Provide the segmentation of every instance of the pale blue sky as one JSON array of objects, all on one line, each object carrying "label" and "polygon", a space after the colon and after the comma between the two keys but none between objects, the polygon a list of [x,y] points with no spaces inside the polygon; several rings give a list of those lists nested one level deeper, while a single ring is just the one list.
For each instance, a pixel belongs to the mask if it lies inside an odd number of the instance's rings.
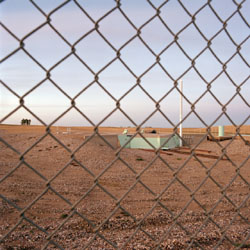
[{"label": "pale blue sky", "polygon": [[[150,46],[152,53],[145,47],[138,37],[123,47],[126,42],[136,35],[136,31],[117,9],[105,18],[99,22],[99,30],[108,40],[116,50],[120,50],[121,58],[134,73],[129,72],[119,60],[116,60],[102,72],[102,68],[116,57],[115,51],[94,31],[78,42],[79,38],[86,34],[94,28],[94,24],[77,6],[75,1],[71,1],[50,16],[52,25],[63,35],[71,45],[75,45],[76,53],[92,70],[87,69],[73,54],[51,71],[51,79],[66,92],[72,99],[84,88],[94,81],[94,74],[99,73],[99,81],[115,99],[121,98],[136,82],[136,77],[140,77],[142,86],[152,97],[156,101],[160,101],[161,110],[174,124],[178,123],[179,115],[179,94],[175,89],[164,100],[160,100],[173,87],[174,81],[182,76],[184,87],[184,94],[193,104],[206,90],[206,84],[193,69],[182,75],[191,65],[190,59],[195,59],[195,65],[197,69],[207,82],[211,81],[222,71],[222,64],[228,61],[237,50],[237,46],[243,42],[240,52],[246,62],[238,55],[228,62],[226,71],[237,85],[241,85],[245,81],[241,88],[241,93],[247,104],[237,95],[227,107],[227,113],[235,123],[240,124],[246,120],[245,124],[250,124],[249,113],[250,88],[249,71],[249,59],[250,51],[249,28],[237,12],[227,23],[227,29],[235,44],[229,38],[224,30],[214,38],[212,37],[223,27],[223,23],[237,9],[237,5],[228,0],[211,0],[211,5],[220,17],[221,21],[217,18],[208,6],[202,9],[196,16],[195,23],[207,39],[212,41],[211,48],[219,59],[221,64],[207,48],[197,59],[196,57],[208,44],[192,24],[178,35],[180,44],[187,54],[186,57],[176,44],[172,44],[168,49],[164,50],[174,39],[171,30],[175,34],[191,21],[191,17],[187,14],[176,0],[167,1],[151,0],[155,7],[160,7],[160,16],[169,27],[170,31],[164,26],[158,17],[154,18],[149,24],[143,24],[157,13],[146,0],[122,0],[121,7],[136,28],[141,28],[141,38]],[[0,70],[1,80],[21,96],[28,92],[35,85],[46,78],[46,72],[33,62],[23,51],[19,51],[2,62]],[[46,70],[50,69],[65,56],[71,52],[71,48],[47,25],[40,29],[30,36],[24,39],[25,48]],[[27,0],[5,0],[0,5],[1,22],[20,39],[24,38],[27,34],[42,24],[46,22],[46,18]],[[51,122],[70,106],[70,100],[51,84],[48,79],[44,83],[24,98],[25,105],[43,120],[47,124]],[[104,117],[116,107],[115,101],[95,83],[75,100],[77,107],[97,125]],[[137,86],[132,92],[121,100],[121,107],[138,125],[153,112],[156,104]],[[196,105],[196,110],[203,120],[210,126],[221,112],[221,107],[210,94],[206,94]],[[79,0],[77,1],[95,22],[117,5],[113,0]],[[236,88],[224,72],[211,84],[211,90],[222,104],[226,104],[236,92]],[[0,83],[0,120],[17,107],[20,101]],[[0,54],[1,60],[13,51],[19,47],[19,43],[0,26],[1,49]],[[90,125],[77,111],[72,110],[55,124],[57,125],[86,126]],[[133,126],[118,110],[101,125],[116,126]],[[41,124],[23,109],[20,109],[1,123],[18,124],[23,117],[32,119],[33,124]],[[47,14],[65,1],[59,0],[33,0]],[[169,127],[171,126],[160,113],[156,113],[144,126]],[[192,15],[207,2],[206,1],[182,0],[183,4]],[[183,124],[187,127],[199,127],[204,126],[193,113]],[[242,1],[241,13],[249,24],[250,1]],[[156,60],[155,55],[160,55],[160,65],[155,65],[147,74],[143,74]],[[226,117],[222,117],[216,124],[231,124]],[[190,110],[190,105],[184,100],[184,117]],[[165,69],[172,77],[167,76],[161,67]]]}]

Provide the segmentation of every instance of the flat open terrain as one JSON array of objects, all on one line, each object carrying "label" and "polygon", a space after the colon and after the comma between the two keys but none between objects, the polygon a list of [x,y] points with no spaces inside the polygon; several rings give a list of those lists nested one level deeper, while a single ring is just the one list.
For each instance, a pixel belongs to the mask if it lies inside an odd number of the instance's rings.
[{"label": "flat open terrain", "polygon": [[[218,142],[208,141],[204,138],[196,148],[220,158],[215,159],[189,154],[185,155],[174,152],[165,151],[157,154],[138,149],[113,149],[102,140],[86,140],[84,136],[93,134],[92,128],[79,128],[53,127],[50,134],[46,134],[45,128],[41,126],[14,126],[0,125],[0,190],[0,240],[0,249],[40,249],[48,243],[48,249],[61,247],[67,249],[113,249],[117,248],[132,249],[155,249],[158,243],[165,249],[185,249],[192,245],[191,249],[212,249],[218,244],[218,249],[234,249],[244,243],[243,247],[250,247],[250,173],[249,144],[246,137]],[[120,134],[123,128],[99,128],[100,134]]]}]

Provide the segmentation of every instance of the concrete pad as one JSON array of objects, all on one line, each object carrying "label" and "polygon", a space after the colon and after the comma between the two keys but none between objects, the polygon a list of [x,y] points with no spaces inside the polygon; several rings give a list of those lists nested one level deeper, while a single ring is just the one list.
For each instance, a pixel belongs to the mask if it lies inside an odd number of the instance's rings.
[{"label": "concrete pad", "polygon": [[[106,135],[100,135],[115,149],[117,149],[119,146],[118,140],[118,136],[113,134],[108,134],[110,135],[104,134]],[[89,142],[94,143],[100,146],[101,145],[107,145],[108,147],[108,144],[99,136],[96,135],[89,140],[91,141]],[[90,135],[86,135],[85,138],[86,139],[87,139],[92,136]]]}]

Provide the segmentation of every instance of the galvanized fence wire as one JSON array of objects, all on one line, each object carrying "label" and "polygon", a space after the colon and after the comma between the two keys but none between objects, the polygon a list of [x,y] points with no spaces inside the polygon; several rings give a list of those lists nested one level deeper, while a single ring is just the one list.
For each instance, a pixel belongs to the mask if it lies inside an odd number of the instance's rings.
[{"label": "galvanized fence wire", "polygon": [[[168,24],[161,16],[161,9],[170,1],[165,1],[157,8],[151,0],[144,0],[151,6],[155,13],[139,27],[136,26],[123,9],[123,1],[115,0],[115,6],[98,19],[94,20],[85,8],[76,0],[68,0],[63,2],[47,14],[34,0],[29,0],[30,4],[44,16],[45,21],[23,37],[19,37],[2,22],[1,27],[14,39],[18,42],[19,46],[1,60],[2,65],[20,51],[24,52],[33,62],[43,70],[45,77],[27,92],[21,96],[5,82],[1,80],[1,85],[19,99],[19,105],[0,120],[2,124],[22,107],[46,127],[46,132],[24,152],[20,152],[5,139],[0,138],[1,142],[19,156],[19,163],[0,180],[0,184],[9,178],[20,166],[24,165],[45,181],[45,190],[23,209],[4,195],[0,194],[1,199],[20,212],[20,218],[7,234],[2,236],[1,242],[3,242],[25,221],[29,223],[47,235],[47,243],[43,246],[43,250],[52,245],[60,249],[64,248],[52,238],[74,215],[78,215],[92,227],[94,235],[90,241],[81,248],[88,249],[98,236],[114,248],[124,249],[139,231],[143,233],[153,241],[156,249],[161,249],[161,244],[169,235],[174,227],[177,226],[190,237],[188,248],[197,247],[201,249],[205,249],[202,244],[196,241],[196,237],[208,223],[214,224],[222,234],[214,249],[218,248],[224,240],[231,243],[234,248],[241,248],[249,240],[250,233],[237,245],[227,236],[227,232],[238,216],[248,225],[250,220],[241,214],[240,210],[250,198],[250,194],[237,206],[226,193],[236,178],[240,178],[250,189],[250,184],[240,172],[241,168],[246,165],[249,160],[249,156],[238,166],[227,153],[227,149],[237,136],[248,146],[249,142],[240,134],[241,127],[249,120],[250,115],[239,125],[235,124],[227,112],[227,106],[238,96],[249,108],[250,106],[248,102],[241,93],[242,86],[249,80],[249,76],[240,83],[234,81],[227,71],[227,65],[232,61],[234,57],[239,56],[244,64],[249,67],[249,64],[241,51],[242,46],[248,41],[249,36],[239,43],[235,41],[227,28],[227,24],[236,14],[240,16],[244,24],[249,28],[249,24],[246,17],[242,14],[241,9],[247,1],[232,1],[236,8],[226,20],[222,19],[213,6],[211,0],[209,0],[192,15],[181,0],[177,1],[191,20],[176,33],[172,31]],[[191,149],[191,154],[176,170],[160,155],[161,148],[155,148],[145,137],[141,130],[144,125],[155,113],[159,113],[173,126],[173,135],[177,135],[185,143],[184,139],[178,135],[178,126],[193,114],[206,127],[207,131],[203,138]],[[118,110],[136,127],[136,131],[127,144],[137,136],[142,137],[155,151],[154,157],[145,167],[142,172],[137,173],[132,165],[127,162],[121,154],[125,146],[116,149],[99,133],[99,127]],[[47,80],[61,92],[70,101],[70,107],[48,125],[25,104],[25,98],[40,86]],[[52,177],[48,179],[34,167],[25,160],[26,155],[38,144],[46,138],[50,137],[72,155],[70,161],[65,164],[61,170]],[[48,69],[25,48],[26,40],[45,26],[49,26],[70,49],[61,59]],[[71,207],[70,213],[52,233],[41,227],[24,214],[50,190]],[[51,132],[51,127],[71,110],[75,110],[95,128],[93,134],[85,140],[73,151]],[[90,174],[94,179],[92,187],[77,201],[73,204],[50,185],[72,162],[76,162],[82,169]],[[74,57],[93,74],[93,80],[72,98],[51,77],[51,72],[70,57]],[[93,28],[83,35],[74,43],[70,43],[52,23],[53,15],[58,12],[72,2],[77,6],[84,16],[93,24]],[[214,142],[221,148],[221,155],[210,167],[206,166],[194,151],[209,136],[214,139],[211,129],[223,115],[236,127],[236,132],[230,143],[223,146],[219,141]],[[109,114],[96,124],[77,106],[77,98],[94,85],[98,85],[114,102],[116,106]],[[115,158],[97,176],[76,157],[76,153],[96,136],[100,137],[111,149],[116,150]],[[78,55],[76,46],[95,31],[102,40],[115,52],[116,56],[96,72],[86,61]],[[103,192],[116,202],[116,206],[106,219],[97,225],[76,209],[78,205],[95,187],[99,187]],[[113,96],[103,85],[99,78],[100,74],[116,61],[120,62],[134,78],[135,84],[118,99]],[[115,163],[120,161],[136,176],[136,180],[119,199],[112,194],[98,181]],[[138,225],[136,229],[124,243],[121,247],[105,237],[100,230],[120,208]],[[126,19],[128,23],[136,33],[132,36],[121,46],[117,49],[99,28],[103,20],[110,16],[113,12],[117,12]],[[121,101],[131,93],[138,86],[155,104],[155,110],[138,125],[122,108]],[[137,75],[130,66],[122,57],[123,50],[135,39],[139,39],[145,47],[155,58],[155,62],[146,69],[141,75]],[[155,203],[149,211],[138,221],[135,216],[128,211],[122,206],[122,202],[138,183],[154,196]],[[161,160],[173,174],[173,178],[160,194],[157,194],[144,183],[141,178],[144,172],[150,168],[156,160]],[[155,66],[159,66],[166,75],[171,79],[173,86],[161,99],[157,100],[141,85],[141,79],[151,71]],[[172,36],[172,41],[164,47],[158,55],[150,46],[141,35],[142,30],[155,19],[158,19]],[[174,91],[178,91],[191,108],[185,117],[176,125],[161,109],[161,103]],[[171,216],[172,224],[158,240],[143,228],[143,224],[148,217],[152,213],[156,206],[160,206]],[[190,66],[180,75],[176,78],[171,75],[161,62],[161,57],[172,45],[176,45],[190,62]],[[187,74],[190,70],[194,70],[207,86],[206,90],[193,103],[180,91],[178,83],[181,78]],[[161,198],[174,182],[180,184],[190,195],[190,201],[177,213],[173,213],[166,205],[162,203]],[[195,159],[206,172],[206,176],[193,191],[177,176],[191,159]],[[195,57],[191,57],[178,40],[181,33],[191,26],[194,27],[207,44]],[[192,202],[196,203],[206,215],[206,220],[193,234],[178,220]],[[210,82],[205,78],[196,66],[196,60],[207,50],[211,52],[214,57],[221,66],[221,70]],[[209,124],[205,122],[195,109],[200,100],[207,94],[211,95],[221,108],[221,112],[215,120]],[[209,178],[221,191],[221,196],[209,211],[199,202],[195,195]],[[198,14],[205,8],[209,9],[221,24],[221,29],[215,34],[209,38],[202,32],[196,19]],[[211,90],[212,84],[224,73],[236,89],[235,93],[224,105]],[[226,62],[222,62],[211,46],[215,38],[219,36],[224,31],[235,47],[235,52]],[[226,186],[223,186],[210,174],[222,159],[227,159],[234,166],[236,174]],[[212,215],[223,199],[227,200],[235,210],[235,215],[226,228],[222,228],[214,219]]]}]

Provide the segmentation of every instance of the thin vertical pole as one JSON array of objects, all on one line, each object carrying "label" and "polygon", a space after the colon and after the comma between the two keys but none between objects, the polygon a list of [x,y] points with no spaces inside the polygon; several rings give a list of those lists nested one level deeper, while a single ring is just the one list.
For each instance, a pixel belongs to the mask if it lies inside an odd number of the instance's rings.
[{"label": "thin vertical pole", "polygon": [[181,139],[183,134],[182,131],[183,133],[182,129],[182,125],[183,109],[183,95],[182,97],[183,89],[183,82],[184,81],[180,80],[180,93],[181,91],[180,98],[180,117],[179,115],[180,120],[180,124],[179,129],[180,129],[179,134],[181,138],[180,139],[180,147],[182,147],[182,139]]}]

